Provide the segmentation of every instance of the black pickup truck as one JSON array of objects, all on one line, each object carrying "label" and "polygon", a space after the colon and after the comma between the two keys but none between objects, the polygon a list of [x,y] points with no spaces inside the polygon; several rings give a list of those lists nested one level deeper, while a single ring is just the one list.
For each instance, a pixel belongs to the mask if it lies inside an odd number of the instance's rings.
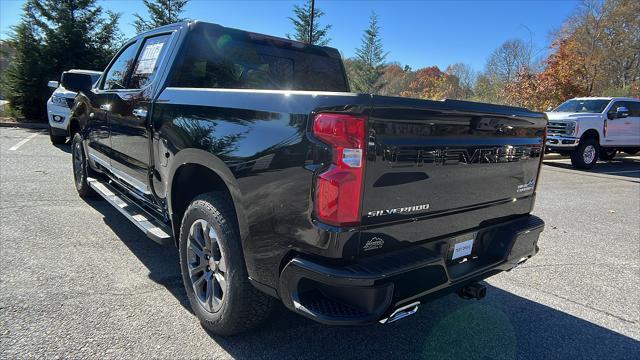
[{"label": "black pickup truck", "polygon": [[325,324],[348,325],[391,322],[414,313],[421,302],[453,291],[470,298],[482,298],[486,290],[479,281],[505,270],[512,269],[538,252],[537,240],[545,224],[531,213],[542,156],[546,123],[545,115],[518,108],[460,101],[434,101],[351,93],[338,50],[199,22],[168,25],[142,34],[127,42],[107,67],[99,81],[90,88],[72,88],[79,93],[72,108],[72,153],[75,184],[81,197],[100,195],[155,241],[178,245],[184,285],[194,313],[206,328],[217,334],[234,334],[259,325],[280,301],[294,312]]}]

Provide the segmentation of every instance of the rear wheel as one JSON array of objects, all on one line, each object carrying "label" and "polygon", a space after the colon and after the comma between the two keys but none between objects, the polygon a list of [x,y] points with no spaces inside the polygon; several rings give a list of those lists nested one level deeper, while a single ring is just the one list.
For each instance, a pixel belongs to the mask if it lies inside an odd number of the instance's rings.
[{"label": "rear wheel", "polygon": [[57,145],[64,144],[66,141],[66,136],[54,135],[52,130],[50,126],[49,128],[49,133],[52,144]]},{"label": "rear wheel", "polygon": [[611,149],[601,148],[599,154],[599,159],[607,161],[614,159],[617,153],[617,149]]},{"label": "rear wheel", "polygon": [[275,299],[257,290],[249,281],[239,238],[235,225],[235,215],[231,201],[225,193],[213,192],[198,196],[191,203],[186,211],[181,225],[179,249],[182,275],[187,295],[195,314],[206,329],[216,334],[225,335],[236,334],[257,327],[267,319],[275,305]]},{"label": "rear wheel", "polygon": [[599,146],[597,140],[590,138],[586,138],[588,139],[581,140],[579,146],[572,152],[571,156],[571,160],[573,167],[581,169],[589,169],[593,168],[596,163],[598,159],[599,150]]},{"label": "rear wheel", "polygon": [[76,133],[72,140],[72,156],[73,164],[74,182],[79,195],[84,198],[93,197],[95,193],[88,183],[87,180],[90,174],[93,174],[88,164],[82,143],[82,138],[80,134]]}]

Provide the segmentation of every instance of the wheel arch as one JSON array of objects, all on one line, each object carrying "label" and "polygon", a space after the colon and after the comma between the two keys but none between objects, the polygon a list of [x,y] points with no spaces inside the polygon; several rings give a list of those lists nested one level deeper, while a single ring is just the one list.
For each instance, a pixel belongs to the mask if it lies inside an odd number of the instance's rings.
[{"label": "wheel arch", "polygon": [[74,134],[78,132],[80,132],[81,128],[80,122],[77,118],[73,117],[69,120],[68,132],[70,138],[73,138]]},{"label": "wheel arch", "polygon": [[166,196],[169,214],[176,244],[179,240],[181,222],[185,211],[192,199],[201,194],[213,191],[225,191],[231,199],[234,207],[237,228],[242,242],[248,236],[248,229],[246,215],[241,201],[242,197],[239,187],[235,178],[224,162],[211,153],[198,149],[185,149],[178,152],[171,162],[172,166],[168,176]]},{"label": "wheel arch", "polygon": [[581,140],[590,139],[595,139],[600,145],[600,133],[595,129],[591,128],[583,132],[580,138]]}]

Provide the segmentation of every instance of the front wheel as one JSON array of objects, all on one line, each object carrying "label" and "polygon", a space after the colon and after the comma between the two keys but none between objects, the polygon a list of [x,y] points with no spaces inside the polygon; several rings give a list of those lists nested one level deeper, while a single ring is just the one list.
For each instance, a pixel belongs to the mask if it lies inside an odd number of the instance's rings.
[{"label": "front wheel", "polygon": [[91,173],[92,173],[87,160],[82,143],[82,138],[80,134],[76,133],[73,137],[72,142],[72,160],[75,186],[80,197],[85,198],[93,197],[95,194],[93,190],[88,183],[87,179]]},{"label": "front wheel", "polygon": [[275,299],[257,290],[249,281],[239,237],[235,225],[235,213],[229,197],[219,191],[198,196],[191,202],[184,215],[180,231],[179,247],[181,271],[186,292],[193,311],[205,328],[213,333],[223,335],[233,335],[257,327],[268,318],[275,306]]},{"label": "front wheel", "polygon": [[589,169],[593,168],[596,163],[598,159],[599,151],[599,147],[598,142],[594,139],[585,139],[581,140],[579,145],[571,154],[571,158],[572,166],[579,169]]},{"label": "front wheel", "polygon": [[613,160],[615,157],[617,153],[617,150],[615,149],[611,149],[601,148],[599,154],[599,159],[607,161]]}]

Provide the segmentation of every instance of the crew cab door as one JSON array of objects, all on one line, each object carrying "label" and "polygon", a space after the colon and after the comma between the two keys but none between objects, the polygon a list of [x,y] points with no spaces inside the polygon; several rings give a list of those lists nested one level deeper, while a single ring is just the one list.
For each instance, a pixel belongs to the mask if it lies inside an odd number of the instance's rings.
[{"label": "crew cab door", "polygon": [[[640,124],[636,125],[640,120],[640,117],[633,117],[631,111],[631,102],[625,101],[615,101],[610,107],[607,112],[605,142],[603,145],[607,146],[618,145],[632,145],[637,144],[640,139],[640,135],[634,134],[640,129],[640,125]],[[624,107],[630,110],[629,116],[617,118],[616,115],[617,109],[623,107]],[[637,125],[639,128],[635,129]]]},{"label": "crew cab door", "polygon": [[136,40],[124,46],[116,56],[105,71],[103,77],[97,87],[86,94],[89,101],[88,108],[89,117],[86,127],[88,134],[89,155],[91,159],[103,167],[109,170],[111,166],[112,146],[111,142],[110,129],[108,118],[112,103],[113,92],[119,88],[123,88],[138,47]]},{"label": "crew cab door", "polygon": [[112,165],[114,174],[123,180],[134,189],[147,196],[151,196],[148,179],[151,160],[151,153],[150,140],[152,135],[148,117],[154,89],[153,82],[158,72],[159,61],[162,55],[166,50],[170,34],[161,34],[142,39],[140,49],[133,63],[126,89],[117,90],[113,94],[109,117],[109,121],[111,129],[112,157]]},{"label": "crew cab door", "polygon": [[628,101],[627,103],[629,111],[629,116],[626,120],[631,123],[631,129],[630,136],[631,144],[628,145],[636,146],[640,146],[640,102],[636,101]]}]

